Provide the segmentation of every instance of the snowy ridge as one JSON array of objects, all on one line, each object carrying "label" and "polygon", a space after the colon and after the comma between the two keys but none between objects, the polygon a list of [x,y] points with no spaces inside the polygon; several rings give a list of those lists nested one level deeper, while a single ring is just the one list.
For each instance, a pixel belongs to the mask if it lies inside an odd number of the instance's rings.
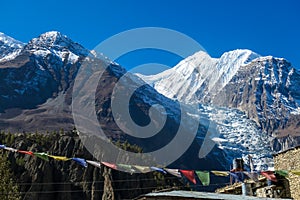
[{"label": "snowy ridge", "polygon": [[136,74],[146,82],[152,86],[159,92],[168,97],[177,100],[188,103],[198,103],[208,95],[214,95],[219,91],[227,84],[240,68],[255,59],[259,57],[259,55],[249,50],[235,50],[223,54],[220,59],[212,58],[205,52],[200,51],[182,61],[174,67],[161,73],[155,75],[145,76],[140,74]]},{"label": "snowy ridge", "polygon": [[24,44],[23,43],[12,38],[0,32],[0,62],[8,61],[13,59],[20,54],[24,46]]}]

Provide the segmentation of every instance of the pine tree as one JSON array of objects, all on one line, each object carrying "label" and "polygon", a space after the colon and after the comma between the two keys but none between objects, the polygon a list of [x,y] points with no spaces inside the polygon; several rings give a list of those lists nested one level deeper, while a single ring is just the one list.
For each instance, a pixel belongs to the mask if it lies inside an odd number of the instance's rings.
[{"label": "pine tree", "polygon": [[7,154],[2,154],[1,152],[0,157],[0,181],[1,179],[0,186],[0,198],[3,200],[17,200],[21,199],[18,186],[14,183],[12,176],[13,178],[13,176],[9,167],[9,163],[7,159]]}]

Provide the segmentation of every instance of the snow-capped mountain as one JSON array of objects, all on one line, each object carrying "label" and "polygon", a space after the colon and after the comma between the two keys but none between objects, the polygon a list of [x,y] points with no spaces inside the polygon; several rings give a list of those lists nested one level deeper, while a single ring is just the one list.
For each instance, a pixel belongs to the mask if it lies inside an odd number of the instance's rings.
[{"label": "snow-capped mountain", "polygon": [[43,34],[42,34],[37,38],[32,39],[26,46],[25,49],[31,51],[36,55],[38,56],[42,56],[42,57],[49,54],[53,54],[60,58],[64,58],[67,62],[75,63],[78,60],[79,56],[87,56],[90,52],[79,44],[74,42],[66,36],[56,31],[51,31]]},{"label": "snow-capped mountain", "polygon": [[24,46],[24,44],[23,43],[12,38],[8,36],[3,33],[0,32],[0,62],[7,61],[14,59],[21,51]]},{"label": "snow-capped mountain", "polygon": [[[185,59],[174,67],[170,69],[155,75],[147,76],[136,74],[152,86],[159,92],[167,97],[187,103],[201,103],[206,105],[236,108],[246,113],[246,116],[255,121],[258,127],[262,129],[261,133],[265,132],[273,139],[272,146],[274,150],[280,150],[300,144],[299,126],[297,124],[299,120],[300,100],[300,73],[294,68],[285,59],[269,56],[263,57],[249,50],[235,50],[223,54],[219,59],[211,58],[206,52],[199,52]],[[286,142],[286,136],[291,143]]]},{"label": "snow-capped mountain", "polygon": [[142,79],[152,86],[159,92],[170,98],[176,99],[183,102],[190,103],[201,103],[205,99],[207,95],[213,95],[218,93],[231,79],[234,76],[241,66],[245,65],[254,59],[259,57],[259,55],[248,50],[237,50],[225,53],[218,59],[210,57],[206,52],[200,51],[182,61],[174,67],[161,73],[155,75],[145,76],[137,73]]},{"label": "snow-capped mountain", "polygon": [[[125,79],[124,89],[128,89],[137,85],[144,85],[134,93],[130,106],[135,120],[138,124],[145,125],[149,122],[148,111],[150,106],[154,104],[163,105],[168,116],[165,126],[157,136],[153,136],[156,146],[160,147],[169,142],[180,125],[182,116],[178,100],[183,102],[188,117],[183,119],[186,125],[183,129],[189,134],[189,126],[196,123],[198,118],[205,119],[200,121],[196,135],[197,139],[187,153],[189,160],[193,160],[192,164],[199,165],[201,159],[205,159],[205,166],[200,167],[219,166],[223,169],[227,168],[234,157],[252,155],[258,169],[270,164],[271,149],[265,142],[273,138],[262,125],[253,121],[255,112],[259,120],[263,119],[262,112],[255,111],[253,116],[249,114],[251,105],[246,103],[258,98],[257,92],[259,87],[251,87],[253,91],[247,89],[249,81],[258,82],[272,76],[266,76],[268,70],[263,67],[269,65],[259,55],[248,50],[237,50],[223,54],[220,59],[212,58],[204,52],[199,52],[185,59],[172,69],[153,76],[136,76],[130,73]],[[118,128],[113,117],[111,107],[112,92],[117,82],[127,72],[119,65],[110,61],[100,53],[90,51],[58,32],[53,31],[45,33],[25,44],[16,48],[19,52],[13,58],[6,54],[1,55],[3,59],[0,63],[0,129],[15,131],[56,130],[61,128],[70,129],[74,127],[71,105],[74,80],[82,63],[101,67],[103,63],[110,64],[99,83],[102,89],[96,91],[96,109],[99,121],[109,133],[112,138],[122,138],[126,134]],[[274,75],[283,85],[288,87],[288,91],[281,96],[277,94],[279,99],[287,99],[292,102],[282,103],[282,105],[290,105],[288,111],[291,115],[297,113],[297,83],[298,72],[292,70],[291,66],[286,68],[287,63],[277,61],[273,64],[280,67],[281,75]],[[274,92],[264,85],[259,91],[263,94],[270,90],[271,97],[261,99],[260,104],[279,102],[276,98],[270,99]],[[203,143],[213,150],[210,154],[199,158],[198,153],[199,149]],[[244,89],[243,95],[248,94],[248,100],[243,97],[235,98],[237,88]],[[143,148],[153,150],[153,143],[149,142],[142,142]],[[125,137],[136,144],[142,141],[133,137]],[[271,106],[262,107],[266,113],[268,109],[275,110]],[[191,103],[200,105],[198,110],[191,106]],[[10,39],[10,46],[14,46],[14,40]],[[289,119],[285,124],[294,124]],[[211,121],[216,126],[211,126],[207,121]],[[143,79],[152,86],[145,85]],[[292,144],[288,140],[284,146]],[[216,101],[223,99],[222,104]],[[282,146],[278,145],[278,149],[282,149]],[[203,155],[201,149],[199,155]],[[218,148],[213,147],[216,143]]]}]

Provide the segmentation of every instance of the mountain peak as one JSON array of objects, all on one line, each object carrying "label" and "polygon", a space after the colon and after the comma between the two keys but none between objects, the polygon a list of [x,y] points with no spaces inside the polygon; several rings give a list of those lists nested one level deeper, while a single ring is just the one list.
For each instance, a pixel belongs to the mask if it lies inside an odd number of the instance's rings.
[{"label": "mountain peak", "polygon": [[67,36],[60,33],[61,32],[55,31],[48,31],[50,32],[46,32],[40,35],[39,38],[45,41],[51,42],[55,42],[57,40],[63,38],[67,39]]},{"label": "mountain peak", "polygon": [[206,57],[210,57],[210,56],[207,52],[203,51],[199,51],[197,52],[187,58],[194,59],[192,58]]},{"label": "mountain peak", "polygon": [[47,37],[51,37],[64,36],[61,32],[57,31],[50,31],[46,32],[40,35],[42,36],[42,35]]},{"label": "mountain peak", "polygon": [[73,41],[65,35],[57,31],[50,31],[40,35],[39,37],[33,39],[27,44],[26,48],[30,50],[53,50],[57,52],[62,52],[67,50],[78,56],[87,56],[89,53],[89,51],[79,44]]},{"label": "mountain peak", "polygon": [[258,58],[261,57],[260,55],[250,50],[246,49],[235,49],[237,50],[228,51],[230,52],[226,52],[220,57],[220,61],[221,63],[225,62],[223,61],[228,62],[228,60],[230,60],[235,62],[239,64],[240,65],[245,65]]},{"label": "mountain peak", "polygon": [[43,46],[52,47],[56,45],[62,45],[64,46],[68,44],[73,43],[73,41],[66,36],[57,31],[51,31],[44,33],[39,36],[39,37],[33,39],[28,43],[30,44],[34,44]]}]

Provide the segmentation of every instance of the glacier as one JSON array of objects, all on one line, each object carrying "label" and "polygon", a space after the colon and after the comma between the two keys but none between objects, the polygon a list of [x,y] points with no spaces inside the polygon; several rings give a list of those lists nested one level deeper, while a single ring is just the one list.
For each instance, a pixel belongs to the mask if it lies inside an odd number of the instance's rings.
[{"label": "glacier", "polygon": [[[214,142],[217,147],[221,149],[225,152],[227,163],[231,163],[234,158],[238,158],[242,157],[246,163],[249,162],[248,158],[249,154],[251,156],[256,170],[265,170],[272,169],[274,165],[271,154],[272,152],[271,148],[269,144],[271,138],[258,127],[255,122],[254,122],[247,117],[245,113],[237,109],[228,108],[209,105],[200,105],[199,108],[199,113],[206,116],[212,123],[216,124],[215,129],[216,133],[212,135],[210,139]],[[201,135],[198,139],[202,140]]]}]

